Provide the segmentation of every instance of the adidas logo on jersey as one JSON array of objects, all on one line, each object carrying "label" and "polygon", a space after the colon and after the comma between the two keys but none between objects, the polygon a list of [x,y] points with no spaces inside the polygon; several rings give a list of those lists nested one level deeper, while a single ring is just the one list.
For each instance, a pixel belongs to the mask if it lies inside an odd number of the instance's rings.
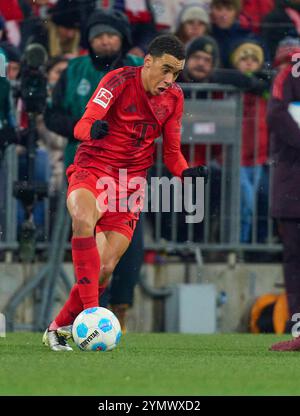
[{"label": "adidas logo on jersey", "polygon": [[78,282],[78,284],[89,284],[92,282],[86,277],[81,278]]}]

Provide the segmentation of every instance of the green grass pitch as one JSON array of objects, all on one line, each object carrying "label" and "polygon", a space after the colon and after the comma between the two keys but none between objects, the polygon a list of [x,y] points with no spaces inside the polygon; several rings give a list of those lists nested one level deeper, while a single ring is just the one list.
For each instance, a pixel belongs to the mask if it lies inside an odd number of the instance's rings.
[{"label": "green grass pitch", "polygon": [[120,345],[113,352],[82,352],[76,349],[72,352],[56,353],[49,350],[41,344],[41,333],[9,333],[6,338],[0,338],[0,395],[93,395],[97,396],[114,395],[300,395],[300,352],[286,353],[269,352],[268,348],[271,343],[288,337],[277,337],[273,335],[224,334],[212,335],[154,334],[128,334],[122,337]]}]

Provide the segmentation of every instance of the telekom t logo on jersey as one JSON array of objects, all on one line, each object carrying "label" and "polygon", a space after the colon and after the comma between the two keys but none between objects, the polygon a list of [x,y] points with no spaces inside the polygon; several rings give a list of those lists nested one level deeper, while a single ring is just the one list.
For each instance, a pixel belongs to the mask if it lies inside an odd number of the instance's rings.
[{"label": "telekom t logo on jersey", "polygon": [[100,105],[104,108],[108,108],[107,107],[113,97],[113,94],[108,90],[104,88],[101,88],[93,100],[93,102],[94,102]]}]

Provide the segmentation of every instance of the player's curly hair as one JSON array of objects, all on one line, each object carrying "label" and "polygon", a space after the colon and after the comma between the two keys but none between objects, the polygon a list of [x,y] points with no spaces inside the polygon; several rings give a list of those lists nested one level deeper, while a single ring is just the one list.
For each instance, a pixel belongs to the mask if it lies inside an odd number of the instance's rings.
[{"label": "player's curly hair", "polygon": [[154,57],[160,57],[166,53],[175,57],[176,59],[181,60],[185,59],[185,49],[184,45],[176,36],[168,34],[160,35],[152,40],[148,48],[148,53]]}]

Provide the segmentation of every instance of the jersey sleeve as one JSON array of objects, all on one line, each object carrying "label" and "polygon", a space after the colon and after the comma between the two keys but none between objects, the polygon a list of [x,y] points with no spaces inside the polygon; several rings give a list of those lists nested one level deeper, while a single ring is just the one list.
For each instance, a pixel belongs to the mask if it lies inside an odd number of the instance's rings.
[{"label": "jersey sleeve", "polygon": [[182,123],[183,105],[184,101],[183,96],[182,92],[178,99],[174,113],[170,116],[164,125],[163,130],[163,157],[164,163],[169,171],[175,176],[181,177],[183,171],[189,167],[188,164],[181,151],[181,147],[180,143],[181,139],[181,131]]},{"label": "jersey sleeve", "polygon": [[86,141],[91,139],[90,134],[91,127],[95,121],[103,119],[122,91],[124,87],[125,80],[122,76],[121,72],[118,69],[117,71],[113,71],[104,76],[87,104],[85,112],[82,117],[75,126],[74,131],[74,137],[79,140]]}]

